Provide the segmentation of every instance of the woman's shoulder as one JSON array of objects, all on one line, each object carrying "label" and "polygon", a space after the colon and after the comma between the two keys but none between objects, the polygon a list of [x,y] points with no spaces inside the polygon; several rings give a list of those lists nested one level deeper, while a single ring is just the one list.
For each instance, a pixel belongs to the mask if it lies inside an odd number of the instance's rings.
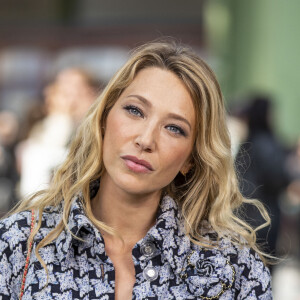
[{"label": "woman's shoulder", "polygon": [[[18,247],[24,248],[24,244],[26,246],[28,238],[30,234],[33,212],[30,210],[26,210],[20,212],[14,213],[4,219],[0,220],[0,258],[4,251],[12,252]],[[52,230],[58,223],[61,218],[60,207],[52,207],[50,206],[45,208],[42,214],[42,222],[41,227],[37,235],[44,235]],[[39,217],[38,212],[34,209],[34,214],[36,223]]]},{"label": "woman's shoulder", "polygon": [[12,249],[21,242],[26,242],[28,238],[30,230],[31,220],[31,211],[24,211],[15,213],[1,220],[0,221],[0,251],[1,253],[6,246]]},{"label": "woman's shoulder", "polygon": [[27,249],[27,244],[28,238],[30,234],[31,216],[31,211],[22,211],[24,212],[15,213],[4,219],[0,220],[0,290],[0,300],[2,295],[7,296],[12,296],[11,290],[9,287],[14,281],[17,277],[21,275],[24,268],[25,264]]},{"label": "woman's shoulder", "polygon": [[[62,202],[57,206],[47,206],[45,207],[41,216],[41,226],[38,233],[37,234],[37,238],[40,234],[44,235],[54,229],[59,223],[62,219],[63,207],[63,202]],[[38,220],[39,216],[37,216]]]}]

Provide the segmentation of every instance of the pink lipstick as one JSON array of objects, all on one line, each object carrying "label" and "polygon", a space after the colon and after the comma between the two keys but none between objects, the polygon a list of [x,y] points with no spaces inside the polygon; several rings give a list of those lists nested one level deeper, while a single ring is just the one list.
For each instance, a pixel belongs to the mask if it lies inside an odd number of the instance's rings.
[{"label": "pink lipstick", "polygon": [[135,172],[140,173],[147,173],[151,171],[153,171],[153,169],[150,163],[144,160],[141,160],[134,156],[133,156],[128,155],[120,157],[125,161],[125,163],[129,169]]}]

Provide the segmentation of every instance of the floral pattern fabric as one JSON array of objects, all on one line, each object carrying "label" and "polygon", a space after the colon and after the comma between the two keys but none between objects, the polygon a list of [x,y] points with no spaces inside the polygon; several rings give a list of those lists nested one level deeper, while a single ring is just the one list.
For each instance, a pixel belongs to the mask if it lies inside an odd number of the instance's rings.
[{"label": "floral pattern fabric", "polygon": [[[162,200],[158,212],[156,225],[151,228],[144,238],[135,245],[132,251],[132,256],[136,274],[136,281],[134,285],[132,299],[192,299],[249,300],[253,299],[268,300],[272,299],[269,270],[264,265],[257,254],[247,247],[237,247],[224,237],[221,241],[218,248],[205,249],[191,243],[189,239],[185,234],[181,219],[180,211],[172,198],[165,196]],[[43,211],[41,228],[34,239],[34,244],[26,279],[23,300],[35,299],[44,300],[53,299],[60,300],[83,299],[114,299],[115,273],[112,262],[105,252],[104,241],[100,233],[85,215],[79,196],[73,201],[68,222],[69,229],[64,229],[56,240],[42,248],[39,252],[48,269],[48,282],[47,286],[47,274],[35,255],[34,248],[60,221],[62,217],[62,204],[57,207],[49,207]],[[24,211],[0,221],[0,300],[13,299],[18,299],[21,287],[21,282],[25,264],[27,249],[27,240],[30,233],[31,212]],[[99,184],[95,184],[92,190],[92,195],[96,194]],[[205,234],[207,239],[211,238],[211,231]],[[75,238],[72,234],[78,236],[82,241]]]}]

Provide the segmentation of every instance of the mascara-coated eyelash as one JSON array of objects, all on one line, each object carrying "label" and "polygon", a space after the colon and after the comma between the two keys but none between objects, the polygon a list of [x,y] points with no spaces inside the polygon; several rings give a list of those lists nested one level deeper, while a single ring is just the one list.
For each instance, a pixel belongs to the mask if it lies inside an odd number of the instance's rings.
[{"label": "mascara-coated eyelash", "polygon": [[186,135],[186,134],[184,130],[180,127],[176,125],[169,125],[165,127],[168,128],[172,128],[172,130],[169,130],[173,133],[177,135],[187,136]]},{"label": "mascara-coated eyelash", "polygon": [[131,114],[135,116],[138,116],[143,118],[144,116],[143,112],[137,107],[133,105],[128,105],[124,106],[124,109],[130,113]]}]

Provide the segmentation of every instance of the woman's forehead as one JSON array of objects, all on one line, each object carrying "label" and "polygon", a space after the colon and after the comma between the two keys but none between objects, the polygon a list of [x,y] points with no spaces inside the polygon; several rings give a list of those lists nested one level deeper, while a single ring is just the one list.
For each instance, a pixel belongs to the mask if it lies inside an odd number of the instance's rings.
[{"label": "woman's forehead", "polygon": [[189,91],[183,81],[177,77],[177,75],[170,71],[155,67],[150,67],[140,71],[129,86],[124,90],[120,98],[121,100],[133,98],[140,101],[150,107],[154,107],[169,112],[167,113],[179,114],[189,118],[191,122],[194,122],[195,116],[195,110],[192,98]]}]

